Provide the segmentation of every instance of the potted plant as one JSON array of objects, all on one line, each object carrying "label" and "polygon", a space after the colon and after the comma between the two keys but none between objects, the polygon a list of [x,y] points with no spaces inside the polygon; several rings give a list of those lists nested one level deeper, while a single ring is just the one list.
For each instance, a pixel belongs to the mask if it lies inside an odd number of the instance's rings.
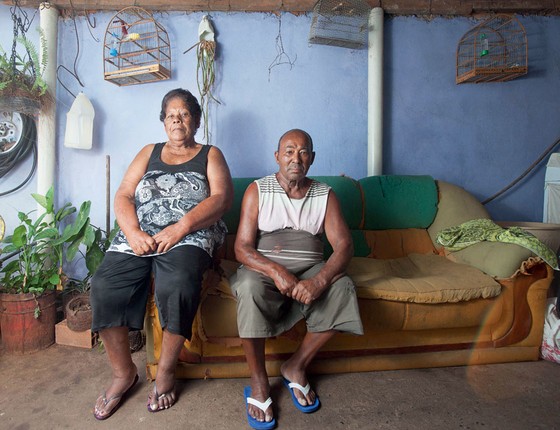
[{"label": "potted plant", "polygon": [[[63,263],[74,259],[81,244],[94,233],[89,221],[90,201],[85,201],[78,210],[68,202],[60,209],[55,209],[54,192],[52,186],[45,195],[33,194],[33,197],[45,211],[34,221],[30,218],[31,213],[18,212],[20,224],[11,235],[4,238],[0,252],[0,266],[5,263],[0,272],[0,296],[2,304],[0,311],[0,321],[2,325],[3,347],[8,352],[30,352],[45,348],[54,342],[54,326],[56,322],[55,289],[61,289],[64,278]],[[75,220],[69,223],[70,217],[76,212]]]},{"label": "potted plant", "polygon": [[91,325],[91,308],[89,299],[90,281],[101,262],[111,242],[119,230],[118,224],[115,223],[114,227],[108,233],[98,227],[92,226],[83,241],[85,248],[85,252],[80,252],[85,261],[87,271],[84,277],[80,278],[69,278],[65,284],[63,294],[65,298],[64,311],[68,328],[74,331],[83,331],[88,329]]}]

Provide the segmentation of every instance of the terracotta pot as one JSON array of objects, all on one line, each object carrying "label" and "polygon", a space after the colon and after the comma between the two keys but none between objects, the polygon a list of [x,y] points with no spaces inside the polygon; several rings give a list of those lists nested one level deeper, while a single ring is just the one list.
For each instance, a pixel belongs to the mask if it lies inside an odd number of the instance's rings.
[{"label": "terracotta pot", "polygon": [[68,328],[73,331],[84,331],[91,328],[92,318],[92,311],[88,294],[81,294],[68,301],[66,308],[66,316]]},{"label": "terracotta pot", "polygon": [[[0,293],[0,320],[3,350],[8,353],[21,354],[31,353],[42,350],[53,344],[55,340],[56,308],[55,300],[56,296],[55,291],[49,291],[37,297],[30,293],[24,294],[14,294]],[[35,318],[35,311],[38,306],[40,310],[39,318]]]}]

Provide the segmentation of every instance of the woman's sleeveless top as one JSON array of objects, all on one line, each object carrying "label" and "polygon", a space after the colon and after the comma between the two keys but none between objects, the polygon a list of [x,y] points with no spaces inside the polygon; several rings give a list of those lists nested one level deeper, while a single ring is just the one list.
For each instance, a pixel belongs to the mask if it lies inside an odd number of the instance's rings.
[{"label": "woman's sleeveless top", "polygon": [[[161,159],[161,153],[165,143],[158,143],[154,147],[145,173],[137,185],[135,192],[135,201],[136,211],[141,229],[152,236],[159,232],[168,226],[177,222],[187,213],[210,195],[210,189],[207,177],[207,169],[208,155],[211,145],[203,145],[198,154],[187,162],[177,165],[171,165],[164,163]],[[224,222],[220,219],[214,225],[190,233],[171,248],[187,245],[194,245],[204,250],[211,256],[216,248],[224,242],[227,229]],[[123,232],[119,231],[108,250],[118,252],[134,254]],[[149,257],[158,254],[143,255]]]}]

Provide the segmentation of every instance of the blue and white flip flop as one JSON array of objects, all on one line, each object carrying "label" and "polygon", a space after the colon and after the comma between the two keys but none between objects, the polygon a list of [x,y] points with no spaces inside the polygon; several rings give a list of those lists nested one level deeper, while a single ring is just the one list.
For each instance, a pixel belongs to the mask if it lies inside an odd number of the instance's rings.
[{"label": "blue and white flip flop", "polygon": [[250,426],[254,429],[261,430],[266,430],[276,428],[277,422],[275,418],[268,422],[266,421],[261,422],[251,416],[248,411],[248,405],[251,404],[259,408],[264,412],[272,404],[272,400],[269,396],[265,402],[261,402],[251,397],[251,387],[247,385],[244,389],[244,393],[246,404],[246,409],[248,422]]},{"label": "blue and white flip flop", "polygon": [[282,376],[284,385],[289,389],[293,402],[297,409],[304,413],[313,413],[319,409],[320,405],[319,397],[316,395],[314,404],[304,406],[300,404],[297,398],[294,393],[294,389],[297,389],[305,395],[306,397],[310,390],[310,386],[309,382],[305,387],[297,383],[291,382]]}]

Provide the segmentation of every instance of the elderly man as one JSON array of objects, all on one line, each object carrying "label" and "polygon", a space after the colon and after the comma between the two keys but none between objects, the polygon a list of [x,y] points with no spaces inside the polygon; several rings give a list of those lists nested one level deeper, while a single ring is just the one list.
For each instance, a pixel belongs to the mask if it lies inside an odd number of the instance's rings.
[{"label": "elderly man", "polygon": [[[236,258],[242,265],[232,279],[232,290],[237,299],[237,314],[238,328],[251,374],[251,386],[245,388],[247,415],[250,426],[259,429],[273,428],[276,424],[271,405],[270,386],[265,365],[265,338],[279,335],[293,327],[302,318],[306,319],[307,332],[298,349],[280,368],[284,383],[288,387],[294,404],[301,412],[312,413],[320,407],[319,399],[307,380],[306,369],[321,347],[337,332],[363,334],[354,285],[344,273],[353,252],[353,244],[336,196],[329,186],[306,177],[315,156],[312,139],[304,130],[295,129],[287,132],[280,138],[275,156],[279,168],[278,172],[251,183],[245,193],[242,204],[241,217],[235,243]],[[327,262],[323,261],[323,233],[334,250]]]}]

